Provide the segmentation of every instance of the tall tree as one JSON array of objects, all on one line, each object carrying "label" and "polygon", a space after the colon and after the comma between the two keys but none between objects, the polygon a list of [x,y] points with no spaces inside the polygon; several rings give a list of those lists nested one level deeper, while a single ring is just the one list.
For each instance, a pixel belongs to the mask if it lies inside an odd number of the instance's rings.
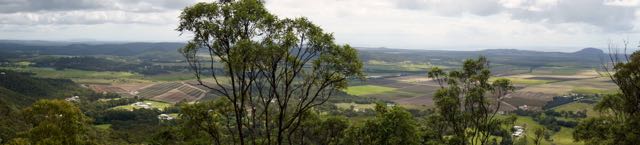
[{"label": "tall tree", "polygon": [[[434,98],[437,110],[442,119],[447,125],[451,133],[452,137],[445,141],[449,144],[488,144],[492,132],[499,129],[505,121],[496,118],[496,113],[499,111],[501,102],[500,99],[514,88],[508,79],[499,79],[491,83],[489,79],[491,75],[489,69],[489,62],[484,56],[477,59],[471,59],[464,61],[462,70],[457,70],[446,73],[437,68],[428,73],[429,77],[437,81],[445,80],[447,85],[441,84],[441,88],[435,93]],[[487,96],[487,92],[493,92],[494,96]]]},{"label": "tall tree", "polygon": [[[280,19],[268,12],[260,0],[222,0],[212,3],[201,3],[185,8],[180,17],[180,24],[177,31],[186,32],[193,36],[187,45],[180,50],[186,58],[200,84],[229,101],[233,112],[232,117],[234,130],[226,132],[232,136],[234,143],[244,145],[249,141],[253,144],[282,144],[290,142],[290,137],[300,126],[302,117],[306,111],[327,101],[331,94],[346,87],[348,78],[362,78],[362,64],[357,55],[357,51],[348,45],[335,45],[333,36],[304,18],[288,19]],[[198,54],[209,54],[206,58]],[[204,79],[210,79],[209,83]]]},{"label": "tall tree", "polygon": [[542,139],[543,139],[546,133],[546,128],[544,127],[539,127],[534,130],[533,139],[533,143],[536,145],[540,145],[542,143]]},{"label": "tall tree", "polygon": [[[587,119],[580,122],[573,134],[575,141],[584,141],[588,144],[621,144],[625,145],[636,144],[640,142],[640,116],[640,51],[636,51],[630,55],[623,54],[619,54],[617,49],[609,47],[610,53],[609,61],[612,66],[604,64],[603,68],[612,81],[619,87],[619,93],[611,95],[604,96],[600,102],[595,106],[595,110],[602,112],[602,116]],[[626,41],[624,50],[627,50]]]},{"label": "tall tree", "polygon": [[353,126],[346,131],[346,136],[342,144],[349,145],[416,145],[420,143],[420,137],[418,131],[417,123],[411,114],[404,109],[396,106],[389,108],[385,105],[377,104],[376,109],[377,113],[375,119],[368,120],[361,124]]},{"label": "tall tree", "polygon": [[87,135],[89,119],[80,110],[80,109],[73,104],[62,100],[40,100],[24,110],[23,112],[26,122],[31,125],[31,129],[19,134],[23,138],[14,138],[17,140],[12,143],[31,142],[34,144],[54,145],[55,144],[72,144],[76,145],[93,144]]}]

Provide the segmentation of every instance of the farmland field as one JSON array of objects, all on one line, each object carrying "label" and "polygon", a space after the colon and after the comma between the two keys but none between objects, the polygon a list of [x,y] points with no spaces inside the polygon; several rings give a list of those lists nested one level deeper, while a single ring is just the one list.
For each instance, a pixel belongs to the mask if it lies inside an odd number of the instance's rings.
[{"label": "farmland field", "polygon": [[498,79],[504,78],[505,79],[509,79],[512,83],[516,84],[529,85],[534,85],[543,84],[551,82],[550,80],[532,79],[527,78],[511,77],[493,77],[492,79],[491,77],[489,81],[493,82],[494,81]]},{"label": "farmland field", "polygon": [[542,68],[537,68],[533,70],[532,74],[541,75],[575,75],[581,72],[584,68],[566,67],[540,67]]},{"label": "farmland field", "polygon": [[149,98],[163,94],[182,85],[184,85],[180,83],[173,82],[171,83],[162,83],[158,84],[148,87],[141,89],[137,95],[145,98]]},{"label": "farmland field", "polygon": [[177,89],[183,93],[185,93],[187,95],[195,97],[199,97],[204,94],[204,91],[201,90],[196,88],[189,85],[184,85],[177,88]]},{"label": "farmland field", "polygon": [[0,69],[6,69],[18,71],[23,72],[30,72],[36,74],[36,76],[48,78],[56,78],[79,79],[110,79],[115,80],[119,79],[128,78],[138,77],[139,75],[134,73],[126,72],[101,71],[89,71],[70,69],[58,70],[51,68],[27,67],[23,68],[13,67],[1,67]]},{"label": "farmland field", "polygon": [[121,88],[113,86],[107,85],[89,85],[89,89],[90,88],[95,91],[101,93],[107,92],[120,93],[127,93],[127,91]]},{"label": "farmland field", "polygon": [[94,125],[94,127],[101,129],[105,129],[103,130],[110,129],[111,128],[111,124],[101,124],[99,125]]},{"label": "farmland field", "polygon": [[616,89],[604,89],[600,88],[586,87],[576,87],[570,92],[574,93],[585,94],[614,94],[618,92],[618,90]]},{"label": "farmland field", "polygon": [[117,93],[122,95],[126,97],[139,96],[143,98],[159,101],[172,103],[176,103],[181,101],[185,101],[190,102],[195,101],[204,97],[207,91],[200,88],[192,85],[188,83],[178,82],[167,82],[163,83],[128,83],[122,84],[100,85],[87,85],[93,90],[99,92],[104,92]]},{"label": "farmland field", "polygon": [[[531,73],[516,73],[512,75],[506,75],[510,72],[500,72],[502,76],[489,78],[491,82],[499,78],[505,78],[511,80],[516,89],[513,93],[507,95],[504,101],[508,107],[502,107],[507,111],[515,109],[519,106],[524,105],[531,106],[528,108],[539,109],[554,97],[573,93],[588,94],[603,94],[615,92],[616,87],[608,78],[602,77],[593,69],[583,68],[559,67],[545,67],[536,69]],[[375,98],[394,102],[404,106],[427,108],[433,106],[433,94],[439,89],[439,85],[424,74],[411,74],[383,76],[384,72],[379,78],[372,78],[365,81],[354,81],[350,82],[351,87],[345,90],[348,94],[359,96]],[[388,65],[389,62],[369,61],[369,64],[380,65]]]},{"label": "farmland field", "polygon": [[195,79],[195,77],[193,73],[172,73],[168,74],[164,74],[148,76],[146,76],[143,78],[147,80],[160,81],[180,81],[191,80]]},{"label": "farmland field", "polygon": [[371,85],[363,85],[361,86],[355,86],[349,87],[344,91],[347,92],[349,94],[359,96],[367,95],[372,94],[378,94],[393,91],[397,89],[395,88],[381,86]]},{"label": "farmland field", "polygon": [[600,114],[594,110],[593,111],[594,104],[590,104],[578,102],[574,102],[566,104],[554,108],[552,109],[559,112],[560,111],[571,111],[575,112],[585,110],[587,110],[587,116],[590,117],[595,117],[600,116]]},{"label": "farmland field", "polygon": [[515,92],[508,95],[505,101],[515,106],[526,105],[538,108],[544,105],[546,101],[550,101],[553,97],[565,95],[573,93],[588,94],[603,94],[614,93],[616,90],[616,86],[607,78],[598,76],[592,69],[588,71],[580,71],[575,75],[571,76],[561,75],[547,75],[523,74],[511,76],[507,76],[510,78],[542,80],[547,81],[547,82],[539,84],[534,84],[526,85],[522,88],[515,91]]},{"label": "farmland field", "polygon": [[148,99],[163,101],[166,102],[176,103],[182,101],[190,102],[198,99],[198,97],[191,96],[180,91],[174,90],[170,90],[172,91],[169,91],[160,95],[154,96]]}]

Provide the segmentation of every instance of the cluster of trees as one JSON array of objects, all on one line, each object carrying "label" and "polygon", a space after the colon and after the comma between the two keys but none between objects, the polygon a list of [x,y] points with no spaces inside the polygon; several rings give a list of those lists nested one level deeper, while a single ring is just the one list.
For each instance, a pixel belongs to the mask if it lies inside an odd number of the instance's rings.
[{"label": "cluster of trees", "polygon": [[551,110],[544,111],[545,115],[557,117],[574,118],[586,118],[587,116],[587,112],[586,107],[585,109],[577,111],[567,111],[563,110],[558,112],[559,111]]},{"label": "cluster of trees", "polygon": [[610,61],[613,66],[609,67],[605,65],[605,69],[613,82],[620,88],[620,93],[604,96],[600,102],[596,105],[595,110],[602,112],[602,116],[589,118],[580,122],[573,135],[574,139],[585,142],[588,144],[622,144],[626,145],[637,144],[640,140],[640,114],[640,51],[636,51],[629,56],[625,55],[621,57],[616,53],[610,55]]},{"label": "cluster of trees", "polygon": [[441,88],[435,93],[434,98],[437,114],[431,117],[433,123],[441,126],[438,127],[434,126],[433,131],[437,135],[431,135],[435,138],[430,138],[429,142],[432,144],[488,144],[496,132],[503,132],[503,126],[509,124],[513,124],[514,119],[502,119],[495,117],[502,103],[501,98],[514,89],[509,79],[499,79],[492,82],[489,81],[491,74],[489,70],[489,62],[484,56],[477,59],[469,59],[464,62],[461,70],[451,71],[447,73],[435,66],[427,75],[439,84]]},{"label": "cluster of trees", "polygon": [[580,102],[584,103],[593,104],[597,102],[596,100],[602,96],[599,94],[573,94],[569,96],[560,96],[552,97],[554,98],[550,101],[546,102],[546,104],[541,108],[544,110],[550,109],[555,107],[574,102]]},{"label": "cluster of trees", "polygon": [[0,100],[9,102],[12,104],[16,104],[20,106],[26,106],[34,102],[39,99],[52,99],[72,96],[82,94],[90,93],[88,90],[80,88],[79,85],[67,79],[38,78],[33,76],[35,74],[19,72],[8,70],[0,69],[0,94],[8,94],[17,95],[16,97],[8,96],[4,97],[0,97]]},{"label": "cluster of trees", "polygon": [[80,56],[76,57],[48,57],[34,60],[35,66],[40,67],[48,67],[58,69],[73,69],[93,71],[119,71],[136,72],[142,74],[148,75],[152,75],[163,74],[173,72],[180,72],[188,70],[187,66],[175,65],[166,65],[156,64],[151,61],[144,61],[139,63],[135,62],[125,62],[113,60],[105,58],[90,56]]},{"label": "cluster of trees", "polygon": [[[71,102],[60,100],[41,100],[26,108],[16,112],[16,119],[12,122],[17,133],[1,142],[7,144],[136,144],[140,143],[151,144],[218,144],[233,144],[233,138],[223,130],[233,130],[233,106],[223,98],[217,100],[201,102],[196,104],[178,104],[181,115],[179,120],[159,121],[157,116],[162,113],[175,113],[176,109],[169,108],[162,111],[155,109],[147,109],[123,110],[105,109],[98,113],[88,113],[98,107],[85,108],[85,106],[110,106],[139,101],[130,99],[123,98],[109,101],[99,100],[84,100],[77,102]],[[343,116],[323,115],[317,110],[311,110],[304,113],[299,127],[287,137],[285,144],[426,144],[425,139],[429,139],[424,132],[428,127],[405,109],[400,107],[389,107],[385,104],[381,103],[376,106],[374,118],[360,122],[353,122]],[[96,124],[110,124],[110,129],[104,130],[90,126]],[[268,144],[264,141],[249,144]],[[72,125],[60,125],[64,123],[76,123]],[[54,133],[53,137],[46,133]],[[33,118],[29,116],[35,116],[40,118]],[[267,138],[260,138],[261,141]]]},{"label": "cluster of trees", "polygon": [[514,110],[513,113],[519,116],[528,116],[532,118],[533,120],[542,125],[547,129],[554,132],[560,131],[561,127],[565,127],[572,128],[576,126],[577,126],[578,122],[569,120],[563,120],[557,119],[557,117],[561,117],[577,119],[585,118],[586,116],[586,110],[584,111],[578,111],[580,112],[574,114],[573,112],[565,111],[558,112],[554,110],[547,110],[543,112],[539,111],[526,110],[518,109],[519,110]]}]

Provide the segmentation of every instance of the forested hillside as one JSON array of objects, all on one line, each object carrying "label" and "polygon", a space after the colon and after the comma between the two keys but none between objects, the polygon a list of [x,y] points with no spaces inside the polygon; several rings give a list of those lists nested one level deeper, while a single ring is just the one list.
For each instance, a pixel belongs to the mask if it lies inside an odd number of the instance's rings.
[{"label": "forested hillside", "polygon": [[90,92],[88,89],[84,88],[68,79],[60,79],[42,78],[34,77],[33,74],[0,69],[0,100],[5,104],[10,104],[17,107],[24,107],[29,105],[40,99],[58,99],[70,97],[78,95],[86,94]]}]

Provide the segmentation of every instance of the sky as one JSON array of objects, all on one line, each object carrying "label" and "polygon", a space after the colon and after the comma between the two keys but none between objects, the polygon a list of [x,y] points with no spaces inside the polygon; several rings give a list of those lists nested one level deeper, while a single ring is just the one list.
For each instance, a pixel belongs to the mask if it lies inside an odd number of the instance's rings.
[{"label": "sky", "polygon": [[[361,47],[379,47],[417,49],[462,50],[496,49],[500,48],[551,51],[573,51],[588,47],[606,48],[608,44],[620,44],[624,40],[629,40],[631,44],[640,44],[640,0],[266,0],[265,5],[269,11],[280,17],[306,17],[326,31],[333,33],[338,43]],[[78,41],[172,42],[184,42],[189,39],[176,31],[178,16],[184,7],[200,2],[211,2],[206,0],[0,0],[0,39],[27,40]]]}]

